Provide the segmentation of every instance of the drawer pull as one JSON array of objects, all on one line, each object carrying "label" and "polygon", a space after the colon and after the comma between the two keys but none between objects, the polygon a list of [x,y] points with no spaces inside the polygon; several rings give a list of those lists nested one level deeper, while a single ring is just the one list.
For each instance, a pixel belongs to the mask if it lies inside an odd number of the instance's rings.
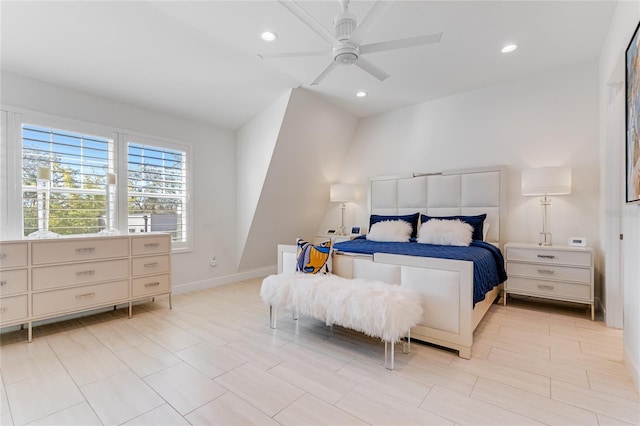
[{"label": "drawer pull", "polygon": [[85,271],[79,271],[75,273],[77,277],[78,276],[90,276],[95,274],[95,270],[89,270]]},{"label": "drawer pull", "polygon": [[1,282],[0,280],[0,286],[3,286],[7,284],[7,281],[6,280],[2,280]]},{"label": "drawer pull", "polygon": [[546,285],[538,284],[537,287],[541,289],[548,290],[553,290],[554,288],[554,286],[550,285]]},{"label": "drawer pull", "polygon": [[549,275],[554,274],[555,271],[554,270],[542,269],[538,269],[538,273],[543,274],[547,274]]},{"label": "drawer pull", "polygon": [[79,248],[75,249],[75,252],[78,253],[91,253],[95,251],[95,247],[87,247],[83,248]]},{"label": "drawer pull", "polygon": [[95,292],[89,292],[91,293],[86,293],[80,294],[75,296],[76,299],[86,298],[95,296]]},{"label": "drawer pull", "polygon": [[3,313],[7,311],[7,307],[4,307],[0,308],[0,313]]},{"label": "drawer pull", "polygon": [[159,263],[158,262],[154,262],[152,263],[148,263],[144,264],[144,267],[149,268],[151,268],[159,266]]},{"label": "drawer pull", "polygon": [[160,282],[153,282],[151,283],[147,283],[143,286],[148,287],[155,287],[160,285]]},{"label": "drawer pull", "polygon": [[8,255],[4,253],[0,253],[0,259],[5,259],[7,256]]},{"label": "drawer pull", "polygon": [[553,259],[556,257],[553,255],[546,255],[538,254],[537,257],[540,258],[549,259]]},{"label": "drawer pull", "polygon": [[160,245],[160,243],[145,243],[144,246],[146,248],[150,248],[159,247]]}]

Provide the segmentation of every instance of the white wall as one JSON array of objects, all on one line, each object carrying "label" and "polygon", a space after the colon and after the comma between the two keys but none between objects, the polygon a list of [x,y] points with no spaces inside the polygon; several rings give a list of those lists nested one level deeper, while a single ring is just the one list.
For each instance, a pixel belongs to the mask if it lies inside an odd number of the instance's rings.
[{"label": "white wall", "polygon": [[[2,73],[0,104],[97,124],[192,144],[194,228],[192,252],[175,254],[173,264],[174,291],[178,292],[189,288],[236,280],[232,275],[236,273],[235,230],[235,142],[233,132],[222,130],[203,124],[133,107],[122,103],[7,73]],[[209,258],[217,255],[219,267],[213,268],[209,266]]]},{"label": "white wall", "polygon": [[[550,226],[556,244],[565,244],[570,236],[586,236],[591,247],[599,248],[598,216],[598,80],[596,61],[538,74],[450,97],[397,110],[362,120],[350,149],[342,177],[344,181],[365,183],[370,176],[414,172],[432,172],[455,168],[501,165],[509,166],[508,212],[506,235],[509,241],[536,242],[541,228],[541,212],[538,197],[522,197],[520,190],[521,169],[542,166],[567,165],[573,169],[573,189],[571,195],[552,197]],[[367,225],[366,198],[357,206],[353,206],[355,224]]]},{"label": "white wall", "polygon": [[[253,215],[247,241],[238,264],[241,271],[275,265],[277,259],[275,247],[279,243],[294,244],[297,237],[311,240],[323,215],[329,196],[329,185],[336,181],[342,169],[345,156],[358,122],[357,118],[327,102],[308,90],[298,88],[292,90],[273,151],[269,158],[269,167],[262,186],[252,190],[259,190],[260,196],[255,211],[241,213]],[[238,164],[245,160],[239,157]]]},{"label": "white wall", "polygon": [[237,187],[236,191],[237,231],[238,242],[237,247],[237,260],[240,261],[247,241],[256,210],[271,161],[273,153],[291,95],[291,91],[287,91],[284,95],[269,107],[243,126],[237,133],[236,176]]},{"label": "white wall", "polygon": [[[622,216],[622,231],[624,235],[622,250],[623,271],[622,275],[623,309],[623,329],[625,362],[636,384],[636,388],[640,388],[640,261],[640,205],[605,205],[607,211]],[[603,126],[607,121],[607,93],[609,84],[624,81],[624,75],[620,75],[620,64],[624,59],[626,48],[640,19],[640,0],[619,2],[612,20],[609,31],[601,52],[599,67],[600,71],[599,88],[601,92],[600,115]],[[624,163],[612,161],[607,162],[603,180],[618,182],[618,185],[624,186]],[[604,128],[601,134],[600,141],[603,151],[624,151],[624,137],[613,143],[606,136],[611,134],[611,129]]]}]

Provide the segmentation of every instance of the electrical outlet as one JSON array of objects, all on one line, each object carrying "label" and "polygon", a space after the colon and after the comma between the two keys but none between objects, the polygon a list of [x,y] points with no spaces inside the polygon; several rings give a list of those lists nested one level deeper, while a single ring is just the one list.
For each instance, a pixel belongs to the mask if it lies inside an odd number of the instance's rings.
[{"label": "electrical outlet", "polygon": [[218,258],[214,257],[212,259],[211,257],[210,263],[209,261],[210,266],[214,267],[217,266],[217,259]]}]

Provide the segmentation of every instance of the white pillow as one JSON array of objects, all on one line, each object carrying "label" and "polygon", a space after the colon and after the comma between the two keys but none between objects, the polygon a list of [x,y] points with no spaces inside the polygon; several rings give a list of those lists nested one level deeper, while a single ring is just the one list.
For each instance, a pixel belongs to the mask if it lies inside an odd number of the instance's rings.
[{"label": "white pillow", "polygon": [[420,229],[417,242],[419,243],[443,245],[462,246],[469,246],[472,241],[473,228],[470,224],[457,220],[448,220],[432,219],[423,223]]},{"label": "white pillow", "polygon": [[395,242],[408,242],[411,236],[413,230],[411,224],[403,220],[388,220],[374,223],[367,235],[367,239],[372,241]]}]

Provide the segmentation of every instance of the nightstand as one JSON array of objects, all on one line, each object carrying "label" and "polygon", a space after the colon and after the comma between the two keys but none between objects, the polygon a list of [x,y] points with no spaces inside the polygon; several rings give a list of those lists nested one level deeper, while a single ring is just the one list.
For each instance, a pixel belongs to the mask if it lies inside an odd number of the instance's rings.
[{"label": "nightstand", "polygon": [[594,320],[594,267],[593,250],[589,248],[561,246],[541,246],[533,244],[507,243],[505,247],[508,280],[505,282],[503,299],[505,306],[508,293],[587,304],[591,307],[591,319]]},{"label": "nightstand", "polygon": [[331,239],[332,241],[332,245],[339,242],[348,241],[354,237],[350,235],[346,235],[326,234],[322,234],[320,235],[316,235],[314,238],[314,244],[318,244],[327,240]]}]

